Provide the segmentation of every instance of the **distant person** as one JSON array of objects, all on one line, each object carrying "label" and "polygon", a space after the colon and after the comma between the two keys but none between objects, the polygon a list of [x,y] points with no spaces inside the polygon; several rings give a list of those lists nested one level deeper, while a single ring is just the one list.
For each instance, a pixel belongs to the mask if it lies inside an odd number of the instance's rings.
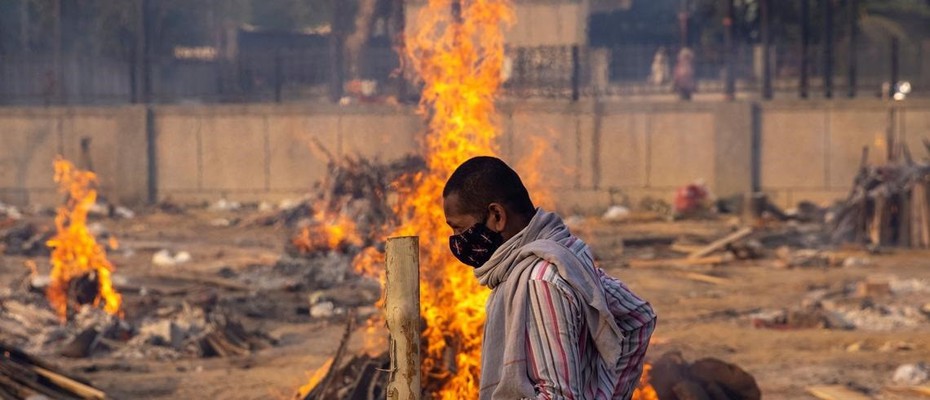
[{"label": "distant person", "polygon": [[625,285],[596,266],[588,246],[572,234],[559,216],[535,207],[519,175],[501,160],[493,157],[475,157],[461,164],[447,181],[443,191],[444,211],[447,223],[455,233],[449,239],[451,252],[462,262],[474,268],[478,281],[492,290],[486,306],[487,313],[481,360],[480,399],[630,399],[642,373],[644,357],[656,323],[656,316],[650,304],[632,293]]},{"label": "distant person", "polygon": [[686,47],[681,49],[677,57],[677,61],[674,71],[674,88],[682,100],[691,100],[692,94],[696,91],[696,86],[694,66],[694,52],[690,49]]},{"label": "distant person", "polygon": [[657,49],[652,63],[648,82],[653,85],[659,86],[667,83],[670,78],[670,70],[668,58],[668,53],[666,48],[663,46]]}]

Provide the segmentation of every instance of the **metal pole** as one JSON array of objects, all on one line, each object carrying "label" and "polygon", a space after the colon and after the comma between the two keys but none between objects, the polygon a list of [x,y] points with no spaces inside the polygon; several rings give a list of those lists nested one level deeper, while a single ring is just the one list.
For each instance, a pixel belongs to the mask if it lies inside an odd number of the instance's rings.
[{"label": "metal pole", "polygon": [[833,92],[833,40],[834,7],[832,5],[832,0],[821,0],[825,22],[824,21],[823,48],[823,65],[824,95],[827,98],[832,98]]},{"label": "metal pole", "polygon": [[762,94],[763,99],[768,100],[772,98],[772,70],[771,66],[772,62],[771,55],[771,0],[760,0],[760,7],[761,29],[761,36],[763,51],[763,71]]},{"label": "metal pole", "polygon": [[807,99],[809,95],[809,71],[810,67],[809,52],[809,45],[811,33],[810,14],[810,0],[801,0],[801,40],[800,81],[799,85],[800,89],[799,97]]},{"label": "metal pole", "polygon": [[723,22],[725,37],[725,58],[726,62],[725,71],[725,95],[727,100],[734,100],[736,91],[735,84],[735,67],[734,34],[735,0],[726,0],[726,16]]},{"label": "metal pole", "polygon": [[283,62],[282,57],[281,50],[276,50],[275,54],[274,63],[274,90],[275,100],[278,104],[282,102],[282,93],[284,77],[283,76]]},{"label": "metal pole", "polygon": [[49,83],[53,85],[53,95],[55,102],[59,104],[63,102],[63,77],[62,54],[61,5],[61,0],[53,0],[53,17],[54,21],[53,34],[53,58],[53,82]]},{"label": "metal pole", "polygon": [[893,37],[891,43],[891,77],[889,91],[889,98],[893,98],[896,91],[897,84],[899,81],[899,72],[900,64],[899,66],[900,49],[899,40],[897,37]]},{"label": "metal pole", "polygon": [[858,26],[858,0],[848,0],[848,8],[847,12],[849,33],[850,37],[848,53],[847,57],[848,71],[847,80],[848,78],[847,97],[852,98],[856,97],[857,85],[857,64]]},{"label": "metal pole", "polygon": [[22,55],[28,54],[30,46],[30,32],[29,28],[30,26],[29,9],[27,0],[20,0],[20,44]]},{"label": "metal pole", "polygon": [[680,46],[684,48],[689,46],[689,0],[681,0],[681,4],[679,14],[680,40]]},{"label": "metal pole", "polygon": [[572,65],[571,86],[571,100],[577,102],[580,98],[581,72],[580,51],[580,47],[574,44],[571,48]]},{"label": "metal pole", "polygon": [[420,374],[420,306],[419,281],[419,250],[418,237],[395,237],[387,239],[386,250],[385,304],[384,309],[386,322],[390,333],[391,343],[390,349],[391,367],[391,374],[387,391],[387,400],[419,400],[422,394]]}]

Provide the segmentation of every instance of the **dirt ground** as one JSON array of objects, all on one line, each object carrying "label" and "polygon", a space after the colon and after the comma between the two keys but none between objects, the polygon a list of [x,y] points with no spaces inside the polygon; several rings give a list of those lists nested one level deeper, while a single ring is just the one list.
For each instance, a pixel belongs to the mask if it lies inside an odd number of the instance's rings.
[{"label": "dirt ground", "polygon": [[[873,397],[886,399],[907,398],[883,392],[897,366],[905,363],[930,362],[930,322],[895,330],[763,329],[753,327],[749,316],[758,311],[796,306],[811,289],[853,282],[878,274],[930,283],[930,252],[896,250],[884,255],[870,255],[867,265],[836,267],[776,268],[770,260],[734,261],[719,266],[627,268],[624,261],[650,252],[648,245],[619,251],[622,243],[639,237],[691,235],[713,239],[730,231],[724,221],[608,223],[593,219],[576,222],[578,236],[589,241],[601,260],[601,266],[651,302],[659,314],[659,324],[648,356],[654,358],[670,350],[680,350],[689,361],[712,356],[738,364],[756,377],[766,399],[810,399],[804,388],[816,384],[840,384],[867,390]],[[167,360],[118,360],[102,356],[75,360],[45,354],[49,360],[90,380],[116,399],[289,399],[305,380],[308,372],[322,365],[338,346],[345,325],[340,318],[318,319],[295,312],[290,316],[284,313],[273,318],[253,318],[248,322],[278,339],[277,345],[245,357]],[[131,220],[99,220],[122,244],[110,257],[117,267],[116,279],[129,285],[164,284],[173,270],[206,275],[245,271],[272,265],[282,253],[289,231],[268,227],[219,226],[218,219],[234,220],[248,217],[248,212],[193,210],[182,216],[153,211],[143,212]],[[156,267],[151,262],[154,252],[163,249],[191,252],[193,262],[171,267]],[[22,257],[0,257],[0,279],[9,287],[23,277]],[[306,303],[307,292],[277,294],[273,301],[285,308]],[[175,296],[196,296],[204,289],[192,283],[170,282],[183,290]],[[695,271],[727,279],[717,284],[692,280],[685,274]],[[266,295],[261,292],[235,293],[219,290],[221,296],[240,296],[244,302]],[[351,346],[356,352],[364,346],[365,334],[360,327]],[[924,292],[916,301],[930,304],[930,292]],[[33,217],[29,219],[50,223],[51,217]],[[126,293],[127,305],[138,295]],[[39,267],[47,273],[47,259]]]}]

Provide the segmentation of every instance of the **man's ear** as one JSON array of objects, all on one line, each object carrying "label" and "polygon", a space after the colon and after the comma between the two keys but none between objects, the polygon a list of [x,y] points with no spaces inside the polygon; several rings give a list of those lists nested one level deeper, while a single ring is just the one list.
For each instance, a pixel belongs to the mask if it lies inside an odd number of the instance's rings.
[{"label": "man's ear", "polygon": [[488,206],[489,212],[489,217],[487,223],[487,227],[491,230],[497,232],[503,232],[507,223],[507,215],[505,207],[498,203],[492,203]]}]

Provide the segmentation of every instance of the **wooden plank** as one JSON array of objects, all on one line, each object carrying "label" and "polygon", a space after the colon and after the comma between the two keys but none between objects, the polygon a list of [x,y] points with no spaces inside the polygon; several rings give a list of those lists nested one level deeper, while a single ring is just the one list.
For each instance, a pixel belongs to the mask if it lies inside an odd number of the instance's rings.
[{"label": "wooden plank", "polygon": [[815,397],[822,400],[870,400],[873,398],[852,390],[842,385],[819,385],[817,386],[811,386],[806,388],[806,391]]},{"label": "wooden plank", "polygon": [[919,396],[923,398],[930,398],[930,385],[920,385],[916,386],[892,386],[884,387],[885,391],[906,395],[913,396]]},{"label": "wooden plank", "polygon": [[689,255],[688,259],[699,259],[707,256],[714,252],[719,250],[732,243],[742,239],[748,236],[753,232],[753,228],[749,227],[745,227],[704,247],[700,250],[694,252]]},{"label": "wooden plank", "polygon": [[726,285],[731,283],[731,279],[711,275],[693,272],[686,272],[679,275],[687,279],[716,285]]},{"label": "wooden plank", "polygon": [[634,259],[629,261],[629,266],[632,268],[647,268],[671,266],[674,267],[686,267],[701,266],[721,264],[730,261],[732,257],[716,256],[711,256],[709,257],[705,257],[693,259],[689,258],[667,259],[642,260]]},{"label": "wooden plank", "polygon": [[31,368],[38,374],[48,379],[60,387],[65,389],[77,395],[82,398],[87,399],[101,400],[106,398],[106,394],[102,391],[65,376],[38,366],[32,366]]}]

